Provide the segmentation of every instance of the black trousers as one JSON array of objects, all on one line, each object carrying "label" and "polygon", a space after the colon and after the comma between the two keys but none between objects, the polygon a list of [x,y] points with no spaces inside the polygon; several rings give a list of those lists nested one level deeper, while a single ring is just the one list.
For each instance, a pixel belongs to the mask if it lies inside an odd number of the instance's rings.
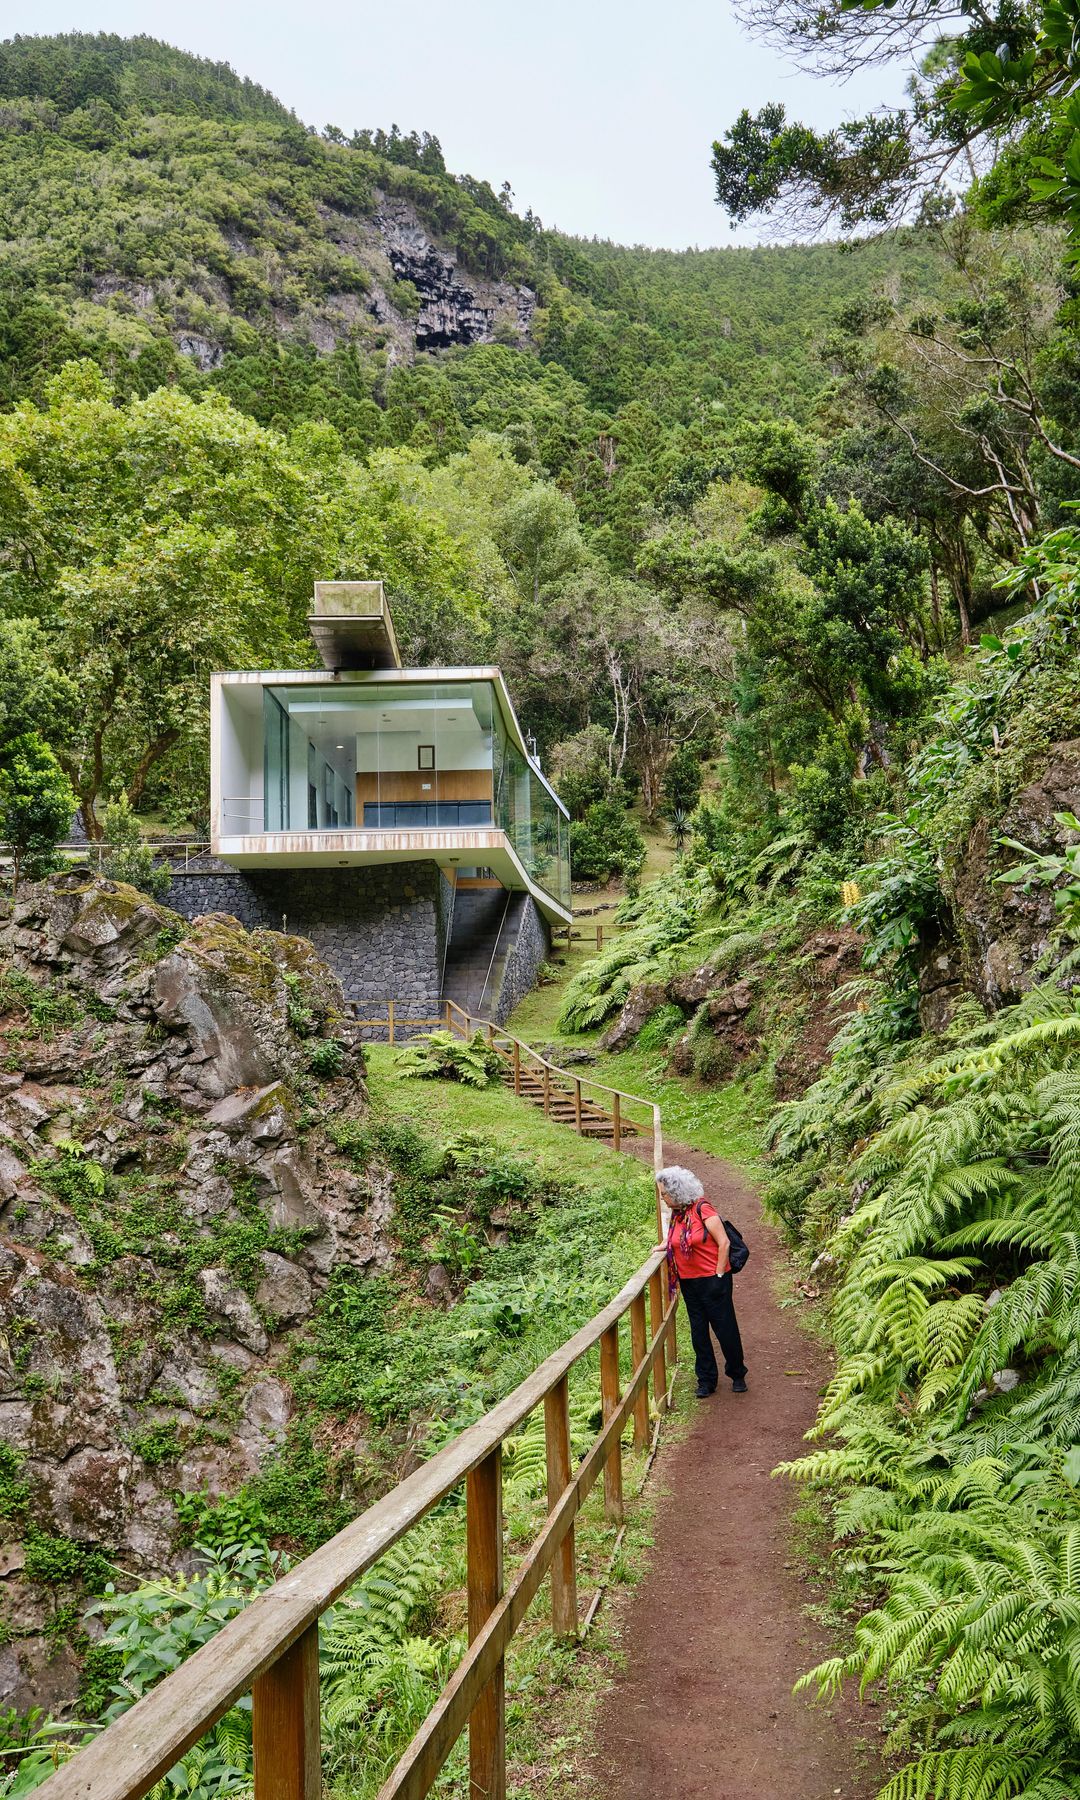
[{"label": "black trousers", "polygon": [[694,1352],[697,1381],[713,1390],[718,1384],[718,1368],[710,1331],[714,1331],[724,1356],[726,1376],[734,1380],[744,1377],[747,1372],[733,1300],[731,1271],[719,1276],[679,1279],[688,1318]]}]

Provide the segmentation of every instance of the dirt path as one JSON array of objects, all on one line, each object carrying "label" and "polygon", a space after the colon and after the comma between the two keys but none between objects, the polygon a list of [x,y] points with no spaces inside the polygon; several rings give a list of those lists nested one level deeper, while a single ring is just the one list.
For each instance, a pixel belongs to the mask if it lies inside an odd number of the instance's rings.
[{"label": "dirt path", "polygon": [[[830,1710],[790,1690],[798,1674],[837,1648],[803,1612],[808,1595],[792,1562],[789,1517],[794,1498],[790,1484],[769,1477],[777,1462],[798,1454],[826,1373],[825,1358],[774,1299],[773,1275],[780,1254],[775,1232],[764,1222],[758,1197],[727,1163],[684,1147],[667,1146],[667,1157],[696,1171],[718,1210],[738,1223],[751,1246],[751,1260],[736,1281],[737,1307],[749,1374],[749,1394],[736,1398],[722,1372],[718,1394],[699,1403],[686,1439],[661,1449],[652,1478],[660,1483],[655,1547],[649,1572],[628,1601],[620,1636],[625,1662],[598,1714],[593,1777],[605,1800],[863,1800],[879,1788],[857,1739],[872,1732],[876,1713],[860,1714],[848,1701]],[[692,1371],[689,1333],[679,1308],[680,1368]]]}]

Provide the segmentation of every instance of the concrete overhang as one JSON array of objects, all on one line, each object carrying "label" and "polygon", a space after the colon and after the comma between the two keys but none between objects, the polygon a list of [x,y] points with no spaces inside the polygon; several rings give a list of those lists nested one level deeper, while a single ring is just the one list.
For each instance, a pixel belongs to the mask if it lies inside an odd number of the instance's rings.
[{"label": "concrete overhang", "polygon": [[401,669],[402,661],[390,612],[381,581],[315,582],[313,599],[308,616],[309,628],[324,667],[331,671],[346,670]]},{"label": "concrete overhang", "polygon": [[403,831],[350,829],[261,833],[213,838],[214,854],[238,869],[357,867],[432,861],[451,868],[458,863],[489,868],[505,887],[528,891],[547,920],[570,924],[573,915],[529,876],[506,834],[495,828],[407,830]]}]

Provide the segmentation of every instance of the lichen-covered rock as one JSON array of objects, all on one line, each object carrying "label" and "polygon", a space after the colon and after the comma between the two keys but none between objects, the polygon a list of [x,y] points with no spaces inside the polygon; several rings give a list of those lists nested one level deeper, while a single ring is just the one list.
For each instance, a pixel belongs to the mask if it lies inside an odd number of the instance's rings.
[{"label": "lichen-covered rock", "polygon": [[313,1303],[313,1284],[309,1274],[294,1263],[272,1252],[262,1252],[260,1258],[262,1273],[255,1295],[257,1307],[277,1326],[292,1324],[310,1315]]},{"label": "lichen-covered rock", "polygon": [[717,970],[707,963],[690,972],[676,977],[666,987],[666,997],[690,1013],[716,991],[718,981]]},{"label": "lichen-covered rock", "polygon": [[227,1326],[229,1336],[256,1355],[264,1357],[269,1347],[269,1339],[254,1307],[243,1290],[230,1281],[224,1269],[211,1267],[200,1270],[199,1281],[208,1311]]},{"label": "lichen-covered rock", "polygon": [[[304,940],[244,928],[225,914],[187,922],[134,889],[76,869],[25,889],[0,921],[0,958],[16,977],[5,986],[4,1071],[0,1084],[0,1443],[19,1451],[33,1530],[108,1554],[130,1573],[151,1574],[173,1562],[176,1489],[228,1491],[257,1472],[283,1439],[292,1411],[291,1387],[278,1371],[290,1334],[311,1316],[335,1267],[386,1269],[392,1261],[390,1175],[380,1166],[362,1174],[335,1150],[331,1127],[366,1112],[362,1051],[335,978]],[[13,1543],[0,1546],[0,1617],[13,1637],[0,1654],[0,1706],[62,1701],[73,1693],[74,1664],[54,1656],[44,1629],[56,1592],[32,1578]],[[334,1078],[318,1080],[311,1070],[313,1040],[329,1038],[339,1045]]]},{"label": "lichen-covered rock", "polygon": [[608,1051],[617,1051],[625,1048],[632,1043],[647,1020],[667,999],[667,990],[664,983],[646,983],[632,988],[622,1008],[618,1018],[601,1039],[601,1048]]}]

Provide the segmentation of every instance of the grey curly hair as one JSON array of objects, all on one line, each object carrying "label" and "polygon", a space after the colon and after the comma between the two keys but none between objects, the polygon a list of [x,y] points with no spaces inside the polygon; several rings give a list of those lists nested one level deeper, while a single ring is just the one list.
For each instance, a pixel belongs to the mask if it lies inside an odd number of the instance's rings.
[{"label": "grey curly hair", "polygon": [[704,1197],[704,1187],[696,1175],[685,1167],[674,1165],[660,1170],[656,1179],[673,1210],[683,1210]]}]

